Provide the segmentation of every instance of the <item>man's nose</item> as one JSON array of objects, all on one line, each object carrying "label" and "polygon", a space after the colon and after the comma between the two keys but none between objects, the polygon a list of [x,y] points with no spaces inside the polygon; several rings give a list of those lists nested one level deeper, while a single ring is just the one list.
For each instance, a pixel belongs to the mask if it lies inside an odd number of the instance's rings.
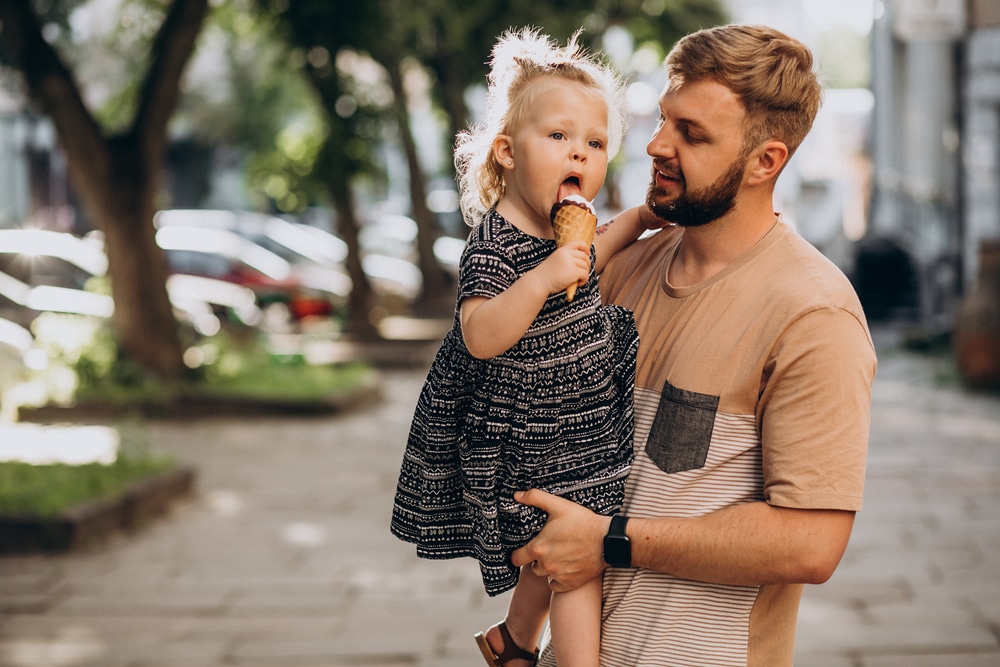
[{"label": "man's nose", "polygon": [[673,134],[667,124],[661,123],[654,132],[647,144],[646,151],[649,156],[654,157],[672,158],[676,157],[676,144]]}]

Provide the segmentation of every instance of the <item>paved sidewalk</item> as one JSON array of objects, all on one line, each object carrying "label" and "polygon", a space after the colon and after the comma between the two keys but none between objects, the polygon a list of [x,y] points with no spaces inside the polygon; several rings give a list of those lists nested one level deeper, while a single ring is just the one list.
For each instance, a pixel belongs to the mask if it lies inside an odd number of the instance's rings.
[{"label": "paved sidewalk", "polygon": [[[168,517],[88,554],[0,558],[0,667],[478,667],[483,664],[470,635],[501,617],[507,598],[487,599],[472,561],[424,561],[387,532],[392,492],[408,424],[424,371],[395,368],[384,373],[384,401],[340,416],[286,419],[206,419],[149,425],[154,446],[198,467],[198,496],[180,504]],[[1000,664],[1000,396],[969,395],[938,378],[949,373],[933,360],[886,350],[880,357],[865,505],[841,568],[828,584],[808,588],[802,607],[797,664],[804,667],[995,667]]]}]

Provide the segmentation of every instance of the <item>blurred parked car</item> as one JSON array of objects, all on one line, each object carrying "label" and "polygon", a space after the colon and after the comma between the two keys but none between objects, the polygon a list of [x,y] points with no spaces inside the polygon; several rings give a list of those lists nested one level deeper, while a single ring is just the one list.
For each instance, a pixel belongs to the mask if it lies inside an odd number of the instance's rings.
[{"label": "blurred parked car", "polygon": [[254,292],[264,311],[264,327],[272,329],[300,328],[308,322],[320,319],[330,319],[345,302],[347,294],[340,274],[318,266],[308,267],[294,265],[279,255],[235,232],[226,229],[177,225],[161,225],[156,234],[156,242],[166,253],[171,273],[217,279],[243,286]]},{"label": "blurred parked car", "polygon": [[[0,229],[0,314],[26,328],[41,312],[56,312],[103,318],[113,315],[114,303],[110,296],[85,289],[90,280],[107,275],[108,262],[99,233],[86,238],[56,231],[29,229]],[[228,318],[230,314],[245,324],[254,325],[260,321],[261,314],[252,291],[213,280],[200,282],[195,286],[188,280],[172,277],[167,280],[167,291],[176,315],[181,322],[188,323],[201,335],[211,335],[218,332],[222,325],[220,318]]]},{"label": "blurred parked car", "polygon": [[[276,254],[291,264],[311,287],[328,289],[346,297],[352,286],[343,264],[347,254],[347,244],[335,235],[315,226],[288,221],[274,216],[244,211],[185,209],[170,209],[157,212],[153,222],[160,228],[181,227],[222,230],[236,233]],[[362,254],[362,267],[377,292],[408,300],[415,298],[420,293],[422,278],[419,269],[413,262],[413,245],[417,228],[411,219],[400,216],[390,216],[383,224],[366,225],[358,236]]]}]

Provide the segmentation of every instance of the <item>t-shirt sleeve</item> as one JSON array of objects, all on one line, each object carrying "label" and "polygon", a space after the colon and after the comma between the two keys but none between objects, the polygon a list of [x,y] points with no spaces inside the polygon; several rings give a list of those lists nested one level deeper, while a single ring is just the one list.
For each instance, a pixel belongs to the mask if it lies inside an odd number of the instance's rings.
[{"label": "t-shirt sleeve", "polygon": [[512,259],[502,246],[494,242],[486,241],[469,242],[464,252],[460,263],[458,301],[471,296],[481,296],[492,298],[506,291],[516,279],[516,271]]},{"label": "t-shirt sleeve", "polygon": [[861,509],[870,421],[871,386],[876,368],[875,354],[867,328],[854,314],[841,308],[829,307],[810,312],[789,325],[772,350],[759,406],[758,422],[761,426],[765,500],[774,505],[802,509],[831,509],[857,511]]}]

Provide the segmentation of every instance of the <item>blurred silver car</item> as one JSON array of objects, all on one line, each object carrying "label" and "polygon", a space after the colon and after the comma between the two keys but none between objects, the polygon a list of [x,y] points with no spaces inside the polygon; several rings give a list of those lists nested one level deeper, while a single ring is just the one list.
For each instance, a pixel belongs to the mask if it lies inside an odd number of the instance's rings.
[{"label": "blurred silver car", "polygon": [[[274,216],[244,211],[197,209],[167,209],[157,213],[153,221],[160,229],[176,226],[207,228],[234,232],[275,253],[299,269],[304,276],[308,276],[312,286],[340,291],[346,297],[352,286],[343,264],[347,254],[347,244],[335,235],[316,226],[290,221]],[[416,235],[416,223],[406,216],[378,216],[376,220],[363,226],[359,234],[362,257],[362,268],[377,292],[409,300],[419,295],[422,285],[422,276],[414,261],[414,246]]]},{"label": "blurred silver car", "polygon": [[[110,296],[85,289],[92,279],[107,275],[108,261],[100,235],[94,234],[85,238],[62,232],[32,229],[1,229],[0,234],[0,313],[26,328],[41,312],[56,312],[109,319],[114,310],[114,302]],[[262,317],[253,292],[246,289],[234,289],[220,281],[201,281],[195,285],[189,280],[170,277],[166,287],[177,317],[203,335],[212,335],[221,329],[220,315],[230,312],[245,324],[256,325]]]}]

